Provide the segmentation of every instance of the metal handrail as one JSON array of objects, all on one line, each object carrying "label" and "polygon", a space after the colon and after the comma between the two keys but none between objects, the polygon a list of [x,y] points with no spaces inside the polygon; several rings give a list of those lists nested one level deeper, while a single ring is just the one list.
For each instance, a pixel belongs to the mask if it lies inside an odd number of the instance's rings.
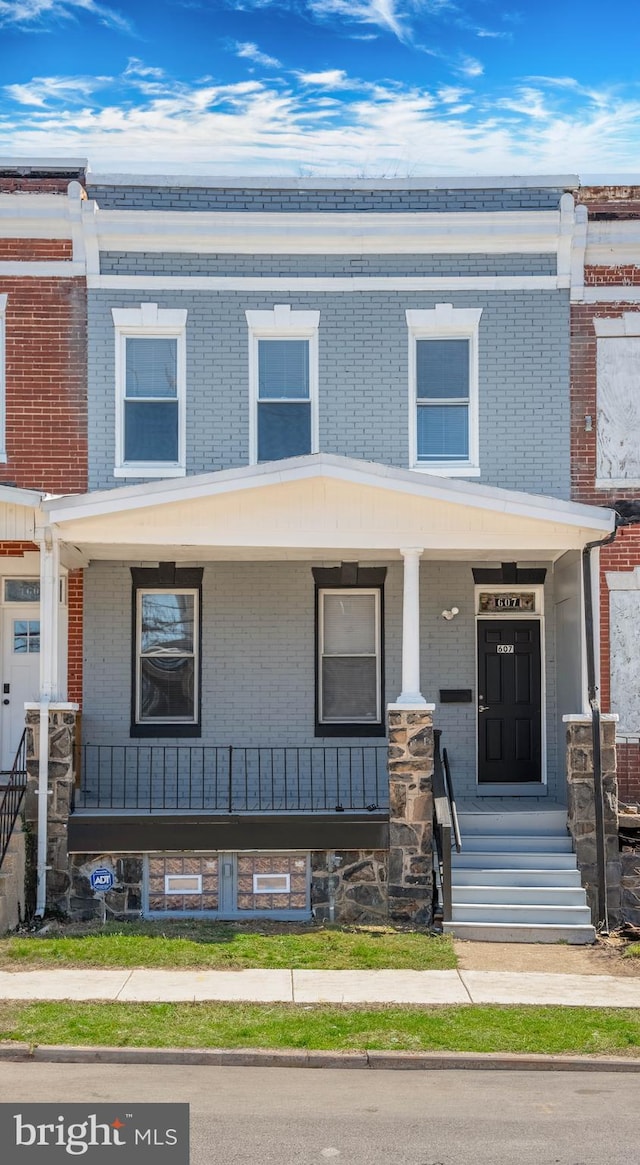
[{"label": "metal handrail", "polygon": [[446,748],[441,756],[440,746],[441,730],[434,730],[433,807],[434,838],[441,884],[443,921],[450,921],[452,917],[452,877],[451,854],[454,843],[457,852],[461,852],[461,842],[449,763]]},{"label": "metal handrail", "polygon": [[0,869],[3,863],[26,790],[27,782],[26,747],[26,728],[22,735],[9,775],[9,779],[0,801]]}]

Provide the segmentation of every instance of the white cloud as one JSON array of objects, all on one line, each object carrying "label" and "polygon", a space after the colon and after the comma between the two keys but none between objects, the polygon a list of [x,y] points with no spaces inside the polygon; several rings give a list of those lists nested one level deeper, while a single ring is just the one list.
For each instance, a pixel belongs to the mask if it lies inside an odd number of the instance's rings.
[{"label": "white cloud", "polygon": [[401,0],[307,0],[310,11],[315,15],[322,18],[338,17],[352,22],[373,24],[388,32],[392,33],[402,41],[409,39],[410,31],[405,22],[406,13],[402,8]]},{"label": "white cloud", "polygon": [[36,28],[41,29],[46,23],[77,18],[81,14],[86,14],[94,17],[102,24],[129,34],[132,30],[132,25],[123,15],[116,10],[93,0],[0,0],[0,27],[13,25],[27,31]]},{"label": "white cloud", "polygon": [[484,73],[484,66],[477,59],[470,56],[466,56],[458,63],[456,71],[466,77],[473,78],[480,76]]},{"label": "white cloud", "polygon": [[344,71],[332,70],[291,79],[247,80],[231,84],[175,81],[139,62],[118,79],[49,77],[5,89],[0,124],[0,150],[10,155],[51,154],[52,140],[58,153],[87,155],[93,168],[245,174],[344,174],[399,175],[581,172],[622,172],[636,168],[640,145],[640,98],[604,91],[587,93],[552,84],[520,85],[508,93],[473,95],[461,86],[413,87],[394,81],[373,85],[347,78],[349,88],[340,92]]},{"label": "white cloud", "polygon": [[257,45],[251,42],[234,42],[233,49],[238,57],[247,59],[266,68],[282,68],[281,62],[278,59],[260,51]]},{"label": "white cloud", "polygon": [[333,69],[316,72],[301,72],[297,73],[298,80],[304,85],[333,90],[351,89],[356,87],[360,87],[360,83],[351,81],[343,69]]}]

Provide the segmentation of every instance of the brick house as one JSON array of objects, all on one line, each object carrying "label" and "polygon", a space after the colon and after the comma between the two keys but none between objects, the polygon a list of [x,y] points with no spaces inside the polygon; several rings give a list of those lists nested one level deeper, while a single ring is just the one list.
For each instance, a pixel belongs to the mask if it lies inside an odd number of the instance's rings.
[{"label": "brick house", "polygon": [[[39,795],[39,899],[79,917],[183,916],[380,919],[429,923],[434,903],[434,782],[442,780],[441,743],[455,780],[465,846],[455,864],[446,927],[469,937],[591,941],[594,931],[567,829],[566,731],[580,748],[586,711],[581,553],[613,529],[612,511],[571,498],[570,295],[580,225],[574,207],[575,178],[381,182],[95,178],[54,203],[69,226],[41,224],[31,235],[66,242],[65,258],[42,260],[82,290],[61,298],[78,326],[86,276],[86,365],[80,327],[65,334],[70,375],[60,398],[49,395],[38,416],[62,420],[69,477],[42,456],[35,493],[12,494],[39,549],[40,699],[27,711],[30,782]],[[448,879],[435,797],[441,897]],[[19,646],[31,653],[37,632],[25,618]],[[84,607],[82,693],[77,666],[81,603]],[[60,278],[45,316],[57,319]],[[46,345],[47,359],[59,361],[59,343]],[[74,599],[73,618],[64,615],[66,590]]]},{"label": "brick house", "polygon": [[[640,360],[640,189],[636,187],[582,187],[577,195],[580,242],[577,248],[583,278],[577,274],[572,292],[571,323],[572,497],[578,501],[618,508],[624,514],[640,497],[640,414],[636,392]],[[622,526],[612,544],[599,550],[599,645],[602,709],[617,714],[617,754],[619,789],[622,802],[640,803],[640,639],[637,616],[640,599],[640,525]]]}]

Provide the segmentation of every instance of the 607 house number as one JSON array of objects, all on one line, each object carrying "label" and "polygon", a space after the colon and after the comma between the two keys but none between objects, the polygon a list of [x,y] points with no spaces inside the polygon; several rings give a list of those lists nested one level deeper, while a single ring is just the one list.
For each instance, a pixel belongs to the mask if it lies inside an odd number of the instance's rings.
[{"label": "607 house number", "polygon": [[507,595],[499,596],[496,596],[495,606],[499,609],[518,609],[521,605],[521,600],[520,596]]},{"label": "607 house number", "polygon": [[497,654],[514,654],[514,644],[498,644],[497,647]]}]

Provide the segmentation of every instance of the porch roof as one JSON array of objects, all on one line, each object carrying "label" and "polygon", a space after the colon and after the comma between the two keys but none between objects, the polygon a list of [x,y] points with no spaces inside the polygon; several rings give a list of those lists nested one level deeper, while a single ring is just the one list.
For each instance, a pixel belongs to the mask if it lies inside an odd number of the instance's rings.
[{"label": "porch roof", "polygon": [[169,556],[180,559],[202,557],[322,556],[334,552],[373,556],[411,546],[423,547],[426,555],[496,558],[507,552],[522,557],[554,557],[605,535],[614,528],[614,515],[611,510],[327,454],[318,454],[253,466],[43,500],[41,507],[63,542],[78,546],[88,557],[107,558]]}]

